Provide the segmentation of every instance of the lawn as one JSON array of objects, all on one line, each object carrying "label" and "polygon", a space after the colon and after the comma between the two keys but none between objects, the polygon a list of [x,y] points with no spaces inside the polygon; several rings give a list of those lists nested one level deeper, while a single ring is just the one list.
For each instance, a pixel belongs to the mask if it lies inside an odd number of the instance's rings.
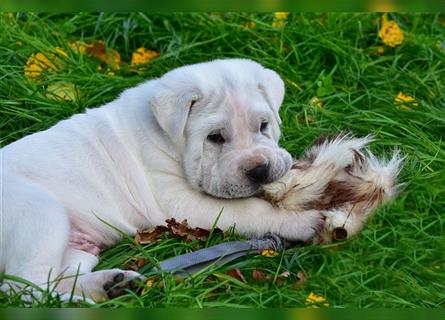
[{"label": "lawn", "polygon": [[[380,209],[358,237],[334,244],[300,246],[272,257],[253,255],[237,260],[226,267],[208,270],[182,282],[168,275],[158,275],[140,297],[131,293],[95,306],[154,307],[174,306],[193,307],[304,307],[309,293],[323,296],[328,307],[445,307],[445,301],[445,82],[445,14],[389,14],[387,18],[395,21],[404,34],[403,40],[392,48],[378,37],[382,14],[309,14],[293,13],[281,20],[270,14],[219,13],[155,14],[136,13],[126,14],[0,14],[0,144],[4,146],[26,135],[48,128],[62,119],[112,100],[124,89],[147,79],[159,76],[175,67],[223,57],[239,57],[253,59],[278,72],[285,81],[286,95],[281,112],[283,133],[281,144],[296,157],[320,135],[347,131],[359,136],[374,134],[376,139],[370,148],[381,157],[397,147],[406,157],[400,180],[404,184],[398,198]],[[189,243],[174,239],[163,239],[155,244],[134,247],[132,239],[124,239],[121,243],[103,252],[97,269],[126,266],[133,257],[145,257],[149,262],[139,270],[143,273],[149,272],[155,262],[204,246],[199,241]],[[141,47],[159,52],[159,56],[142,65],[131,65],[132,53]],[[50,61],[49,68],[42,66],[25,75],[24,68],[29,58],[39,52]],[[21,305],[19,295],[9,297],[0,292],[0,306]],[[270,276],[269,281],[257,282],[251,277],[254,269],[260,269]],[[247,279],[244,283],[226,274],[230,269],[239,269]],[[212,237],[211,244],[238,238],[234,234]],[[49,298],[39,306],[61,306],[57,299]],[[412,101],[400,105],[395,97],[401,92]],[[301,285],[296,285],[298,271],[309,278]],[[103,53],[100,41],[104,41],[107,51]],[[280,276],[285,270],[291,274],[286,278]]]}]

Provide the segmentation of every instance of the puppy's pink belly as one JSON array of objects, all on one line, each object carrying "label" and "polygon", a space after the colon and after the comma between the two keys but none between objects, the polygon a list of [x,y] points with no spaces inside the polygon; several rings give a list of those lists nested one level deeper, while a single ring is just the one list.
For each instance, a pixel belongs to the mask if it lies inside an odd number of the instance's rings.
[{"label": "puppy's pink belly", "polygon": [[71,227],[68,246],[72,248],[86,252],[92,254],[96,256],[100,253],[101,249],[101,247],[93,241],[93,239],[87,234],[80,230],[75,226],[71,224]]}]

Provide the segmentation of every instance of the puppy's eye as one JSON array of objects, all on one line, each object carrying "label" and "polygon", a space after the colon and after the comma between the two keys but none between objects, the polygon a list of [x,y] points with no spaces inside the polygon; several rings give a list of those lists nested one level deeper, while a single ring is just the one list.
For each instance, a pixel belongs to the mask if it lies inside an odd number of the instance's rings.
[{"label": "puppy's eye", "polygon": [[265,131],[268,127],[268,122],[264,121],[263,121],[260,126],[260,130],[261,132]]},{"label": "puppy's eye", "polygon": [[207,139],[213,143],[217,144],[221,144],[225,143],[225,139],[224,138],[221,134],[217,133],[213,134],[208,135]]}]

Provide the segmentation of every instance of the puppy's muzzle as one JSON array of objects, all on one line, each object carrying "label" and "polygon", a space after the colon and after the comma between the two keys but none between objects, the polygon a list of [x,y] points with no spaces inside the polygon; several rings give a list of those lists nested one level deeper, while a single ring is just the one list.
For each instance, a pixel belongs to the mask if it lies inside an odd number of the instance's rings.
[{"label": "puppy's muzzle", "polygon": [[263,163],[247,171],[246,174],[250,181],[251,181],[258,184],[266,182],[269,177],[270,170],[269,165],[270,164],[264,163]]}]

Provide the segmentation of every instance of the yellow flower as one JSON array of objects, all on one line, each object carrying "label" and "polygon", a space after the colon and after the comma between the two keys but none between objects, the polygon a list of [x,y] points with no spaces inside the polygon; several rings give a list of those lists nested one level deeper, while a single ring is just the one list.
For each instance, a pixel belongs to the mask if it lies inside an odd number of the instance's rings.
[{"label": "yellow flower", "polygon": [[279,20],[284,20],[288,17],[289,13],[290,12],[275,12],[274,15],[275,18]]},{"label": "yellow flower", "polygon": [[391,47],[394,47],[401,44],[403,42],[404,38],[404,34],[402,30],[400,28],[395,21],[391,21],[387,19],[387,15],[385,14],[384,14],[381,19],[381,24],[380,28],[379,37],[382,39],[383,43]]},{"label": "yellow flower", "polygon": [[77,98],[78,94],[76,86],[72,83],[68,82],[58,82],[48,86],[47,89],[46,97],[49,99],[56,100],[75,101]]},{"label": "yellow flower", "polygon": [[326,298],[325,297],[321,295],[317,295],[312,292],[311,292],[306,299],[306,304],[309,305],[311,306],[309,307],[317,307],[316,304],[321,304],[326,307],[329,307],[330,305],[326,300]]},{"label": "yellow flower", "polygon": [[145,48],[141,47],[142,48],[139,48],[132,54],[131,65],[140,65],[145,64],[152,60],[156,58],[160,55],[160,53],[154,50],[149,50]]},{"label": "yellow flower", "polygon": [[[397,96],[394,99],[394,104],[399,107],[405,109],[407,109],[411,110],[410,106],[414,106],[416,107],[418,106],[418,102],[416,102],[415,98],[412,97],[401,92],[399,92]],[[403,103],[407,103],[407,105],[406,105]]]},{"label": "yellow flower", "polygon": [[[24,68],[24,75],[29,79],[33,80],[37,80],[44,72],[49,71],[53,72],[63,67],[63,63],[60,60],[55,54],[51,53],[44,53],[38,52],[38,53],[31,55],[28,59]],[[59,47],[56,47],[55,50],[56,53],[65,57],[68,57],[65,51]]]},{"label": "yellow flower", "polygon": [[275,251],[271,249],[266,249],[261,251],[261,256],[268,257],[274,257],[278,255],[279,254]]}]

